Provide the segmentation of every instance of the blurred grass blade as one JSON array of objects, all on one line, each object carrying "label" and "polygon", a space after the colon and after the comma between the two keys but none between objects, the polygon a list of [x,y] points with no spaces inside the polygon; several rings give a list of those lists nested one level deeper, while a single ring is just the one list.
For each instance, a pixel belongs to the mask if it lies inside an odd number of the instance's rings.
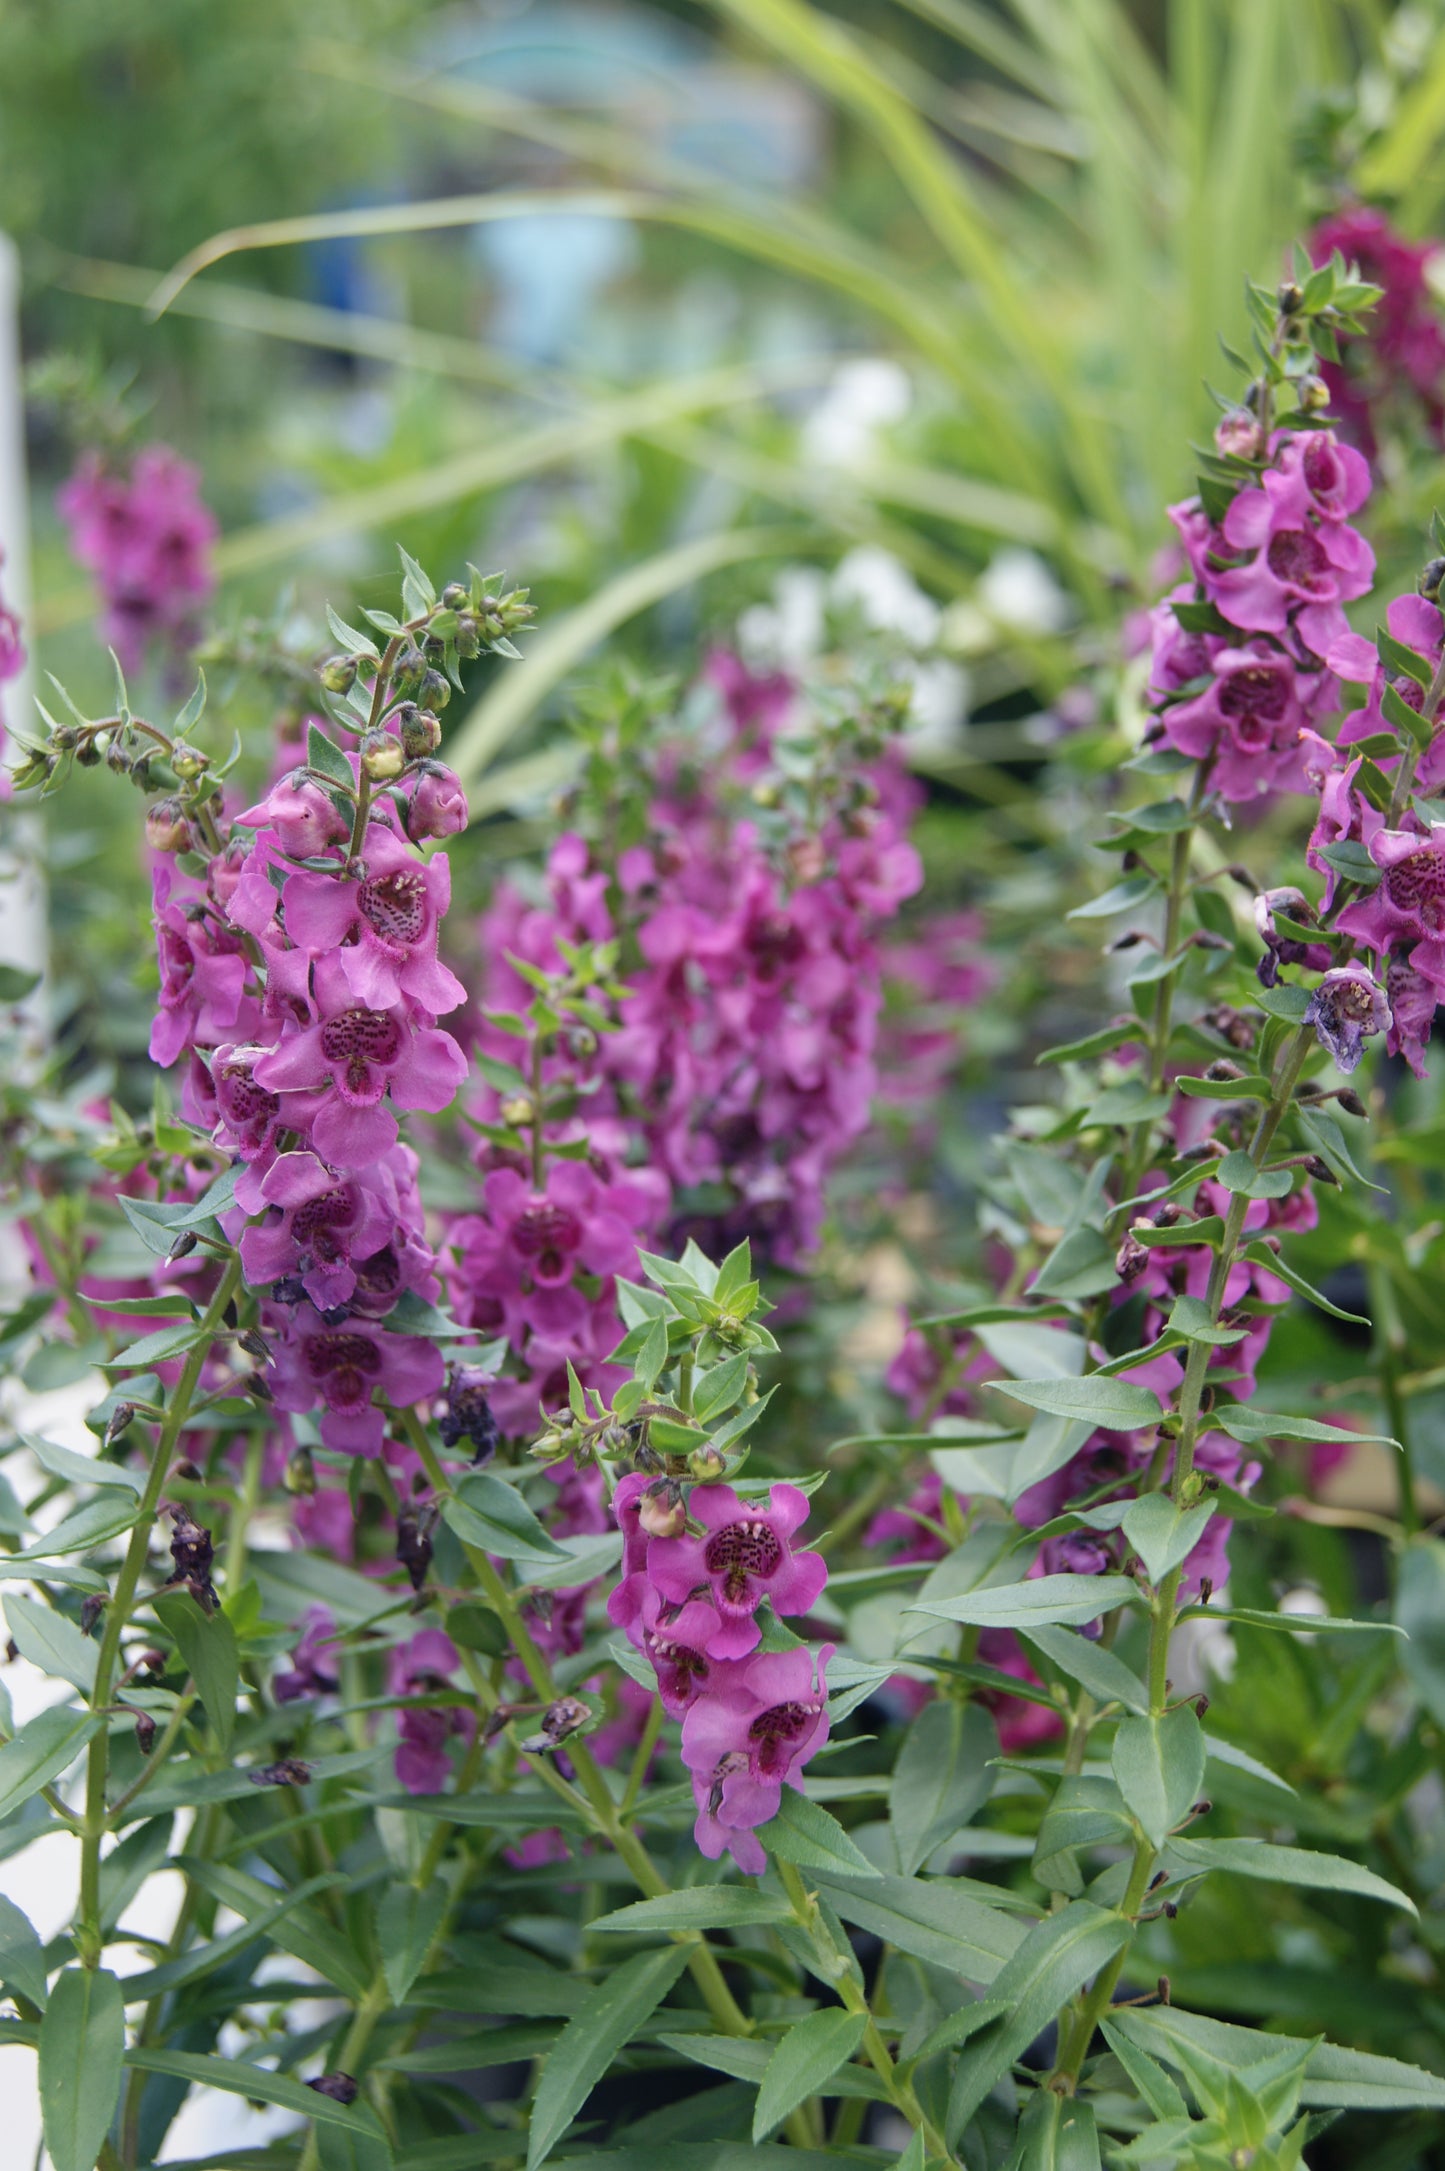
[{"label": "blurred grass blade", "polygon": [[626,569],[533,642],[524,661],[503,675],[448,742],[448,762],[466,786],[479,777],[495,753],[520,727],[573,666],[612,631],[652,605],[723,566],[751,558],[788,556],[817,539],[810,531],[781,526],[731,530],[691,540]]}]

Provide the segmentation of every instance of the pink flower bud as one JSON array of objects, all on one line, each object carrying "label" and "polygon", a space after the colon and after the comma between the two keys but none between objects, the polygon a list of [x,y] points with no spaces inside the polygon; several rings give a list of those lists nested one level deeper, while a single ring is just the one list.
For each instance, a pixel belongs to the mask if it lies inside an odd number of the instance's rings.
[{"label": "pink flower bud", "polygon": [[468,819],[467,801],[459,779],[440,763],[428,763],[421,772],[407,807],[406,818],[407,833],[414,842],[456,834],[466,827]]},{"label": "pink flower bud", "polygon": [[350,825],[324,789],[302,771],[295,771],[275,785],[264,800],[237,818],[248,827],[274,830],[282,850],[293,858],[317,857],[331,844],[344,841],[350,834]]}]

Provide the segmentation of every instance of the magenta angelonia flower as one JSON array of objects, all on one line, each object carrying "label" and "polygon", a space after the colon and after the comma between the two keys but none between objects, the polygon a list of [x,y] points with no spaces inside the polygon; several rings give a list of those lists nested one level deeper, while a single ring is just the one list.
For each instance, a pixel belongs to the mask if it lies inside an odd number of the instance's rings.
[{"label": "magenta angelonia flower", "polygon": [[150,1060],[166,1069],[191,1048],[213,1046],[234,1040],[256,1021],[256,1004],[246,993],[248,964],[239,938],[222,925],[203,896],[186,896],[168,863],[158,862],[153,873],[153,905],[160,976],[158,1006],[150,1037]]},{"label": "magenta angelonia flower", "polygon": [[[417,1795],[442,1791],[452,1771],[446,1745],[458,1733],[470,1736],[476,1724],[472,1715],[455,1707],[403,1708],[398,1714],[399,1745],[394,1758],[395,1777],[406,1791]],[[405,1644],[394,1647],[388,1658],[388,1682],[393,1695],[405,1696],[448,1688],[461,1660],[452,1640],[439,1629],[422,1629]]]},{"label": "magenta angelonia flower", "polygon": [[1205,589],[1231,623],[1250,631],[1282,635],[1292,623],[1306,647],[1322,658],[1348,628],[1342,604],[1367,592],[1373,578],[1374,554],[1359,533],[1341,519],[1313,520],[1302,471],[1287,474],[1278,468],[1267,471],[1261,488],[1241,491],[1223,521],[1223,538],[1230,553],[1248,553],[1247,563],[1205,574]]},{"label": "magenta angelonia flower", "polygon": [[1379,828],[1369,839],[1368,848],[1372,861],[1383,870],[1380,882],[1368,895],[1347,905],[1338,917],[1339,928],[1379,952],[1409,940],[1437,943],[1445,936],[1445,823],[1436,823],[1426,831],[1414,827],[1397,830]]},{"label": "magenta angelonia flower", "polygon": [[195,635],[197,610],[215,586],[211,554],[218,527],[200,497],[198,472],[165,445],[143,447],[126,474],[88,451],[58,497],[58,508],[69,529],[72,552],[80,563],[94,570],[104,603],[102,632],[128,672],[139,668],[151,635],[159,635],[175,646],[186,647]]},{"label": "magenta angelonia flower", "polygon": [[290,1667],[276,1675],[273,1682],[273,1692],[278,1702],[289,1702],[316,1697],[336,1691],[339,1683],[339,1660],[336,1623],[329,1609],[323,1605],[314,1605],[302,1617],[300,1638],[292,1653]]},{"label": "magenta angelonia flower", "polygon": [[285,926],[290,943],[314,957],[336,955],[355,1001],[375,1009],[391,1009],[404,998],[435,1017],[447,1014],[467,999],[464,986],[437,957],[439,924],[450,903],[450,863],[441,852],[425,862],[379,823],[368,834],[359,879],[301,869],[288,877],[281,895]]},{"label": "magenta angelonia flower", "polygon": [[759,1654],[743,1663],[714,1668],[708,1694],[692,1701],[683,1722],[683,1759],[691,1776],[698,1813],[694,1833],[699,1850],[711,1860],[728,1850],[744,1873],[760,1874],[767,1860],[753,1831],[777,1815],[784,1783],[801,1791],[800,1770],[828,1738],[826,1670],[834,1649],[825,1645],[816,1655],[805,1648]]},{"label": "magenta angelonia flower", "polygon": [[405,1408],[438,1395],[444,1382],[445,1364],[435,1344],[420,1337],[389,1333],[382,1323],[356,1316],[331,1326],[306,1302],[288,1314],[278,1306],[267,1306],[264,1323],[276,1346],[271,1378],[277,1407],[287,1412],[308,1412],[323,1404],[320,1432],[325,1446],[370,1457],[380,1452],[387,1428],[384,1412],[373,1400],[379,1390],[394,1407]]},{"label": "magenta angelonia flower", "polygon": [[[1427,1076],[1422,1054],[1430,1039],[1436,1010],[1445,976],[1430,978],[1403,953],[1392,955],[1386,973],[1386,995],[1392,1018],[1386,1041],[1387,1053],[1403,1056],[1418,1079]],[[1437,948],[1421,945],[1414,955]]]},{"label": "magenta angelonia flower", "polygon": [[1342,1072],[1351,1073],[1361,1060],[1363,1038],[1389,1030],[1392,1021],[1389,1003],[1371,974],[1361,965],[1351,964],[1328,971],[1314,992],[1303,1022],[1314,1027],[1319,1039]]},{"label": "magenta angelonia flower", "polygon": [[1211,681],[1201,694],[1171,704],[1162,714],[1169,743],[1196,761],[1214,756],[1209,780],[1227,801],[1246,801],[1287,780],[1298,782],[1300,738],[1310,716],[1297,665],[1283,650],[1259,640],[1238,646],[1217,646],[1205,669]]},{"label": "magenta angelonia flower", "polygon": [[389,1095],[395,1107],[439,1112],[448,1105],[467,1075],[466,1057],[449,1034],[418,1022],[404,1002],[380,1009],[356,1002],[337,956],[318,957],[313,968],[316,1022],[289,1036],[254,1066],[255,1081],[271,1091],[311,1092],[319,1096],[311,1127],[312,1144],[335,1168],[362,1168],[390,1148],[398,1134],[394,1116],[379,1104]]},{"label": "magenta angelonia flower", "polygon": [[739,1660],[755,1648],[761,1635],[754,1616],[765,1596],[779,1615],[805,1614],[819,1596],[827,1580],[826,1564],[818,1554],[794,1552],[789,1541],[809,1515],[807,1497],[794,1485],[779,1483],[772,1485],[768,1505],[742,1500],[728,1484],[695,1486],[688,1502],[689,1517],[702,1525],[701,1535],[653,1539],[647,1557],[647,1574],[665,1598],[679,1605],[695,1595],[710,1593],[719,1621],[708,1642],[711,1657]]}]

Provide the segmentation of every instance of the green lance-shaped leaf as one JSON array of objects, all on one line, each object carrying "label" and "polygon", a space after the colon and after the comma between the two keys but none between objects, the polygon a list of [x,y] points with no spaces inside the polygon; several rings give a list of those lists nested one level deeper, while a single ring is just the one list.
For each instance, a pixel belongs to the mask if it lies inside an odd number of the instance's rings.
[{"label": "green lance-shaped leaf", "polygon": [[320,2123],[334,2124],[370,2135],[382,2132],[373,2112],[361,2103],[346,2107],[286,2074],[274,2072],[247,2061],[189,2052],[137,2047],[125,2053],[125,2065],[137,2070],[166,2076],[193,2085],[273,2104]]},{"label": "green lance-shaped leaf", "polygon": [[1020,2119],[1015,2154],[1008,2159],[1016,2171],[1099,2171],[1100,2155],[1094,2109],[1087,2101],[1077,2097],[1062,2097],[1042,2088],[1031,2094]]},{"label": "green lance-shaped leaf", "polygon": [[998,1733],[992,1717],[979,1707],[945,1699],[928,1704],[911,1725],[899,1756],[889,1796],[889,1814],[904,1875],[912,1875],[934,1850],[969,1822],[991,1793],[995,1775],[991,1761],[998,1756]]},{"label": "green lance-shaped leaf", "polygon": [[1004,1912],[961,1890],[955,1880],[893,1877],[841,1878],[826,1872],[813,1873],[840,1917],[895,1947],[971,1982],[992,1984],[1003,1965],[1017,1951],[1027,1934],[1023,1926]]},{"label": "green lance-shaped leaf", "polygon": [[1033,1859],[1033,1872],[1040,1885],[1078,1899],[1085,1886],[1076,1850],[1087,1845],[1128,1845],[1133,1836],[1133,1827],[1116,1783],[1111,1780],[1085,1775],[1066,1775],[1061,1781],[1041,1821]]},{"label": "green lance-shaped leaf", "polygon": [[1123,1798],[1153,1846],[1161,1847],[1170,1830],[1182,1821],[1201,1794],[1205,1757],[1204,1737],[1192,1706],[1182,1705],[1160,1716],[1132,1717],[1122,1721],[1116,1732],[1111,1767]]},{"label": "green lance-shaped leaf", "polygon": [[195,1685],[215,1737],[223,1750],[229,1749],[234,1726],[239,1680],[239,1657],[233,1627],[223,1611],[208,1616],[187,1592],[179,1592],[158,1598],[155,1608],[164,1628],[174,1637],[182,1660]]},{"label": "green lance-shaped leaf", "polygon": [[765,1926],[791,1920],[793,1909],[783,1896],[730,1884],[691,1888],[632,1903],[595,1920],[590,1927],[596,1933],[640,1932],[656,1934],[674,1932]]},{"label": "green lance-shaped leaf", "polygon": [[675,1982],[687,1961],[687,1946],[669,1946],[631,1958],[605,1978],[566,2027],[548,2056],[535,2096],[528,2136],[528,2171],[545,2162],[598,2081],[610,2067],[617,2052],[650,2015]]},{"label": "green lance-shaped leaf", "polygon": [[46,1674],[67,1681],[87,1695],[94,1685],[98,1650],[74,1622],[54,1608],[15,1593],[5,1597],[2,1608],[12,1637],[21,1655]]},{"label": "green lance-shaped leaf", "polygon": [[1118,1701],[1130,1712],[1145,1714],[1149,1709],[1147,1688],[1137,1675],[1112,1651],[1063,1626],[1034,1625],[1022,1633],[1058,1669],[1087,1690],[1100,1705]]},{"label": "green lance-shaped leaf", "polygon": [[409,1883],[391,1887],[378,1903],[376,1924],[377,1940],[387,1986],[395,2005],[402,2006],[421,1969],[447,1908],[447,1888],[439,1879],[421,1890]]},{"label": "green lance-shaped leaf", "polygon": [[853,2057],[866,2029],[866,2016],[832,2008],[812,2015],[790,2027],[771,2056],[760,2087],[753,2117],[752,2137],[755,2144],[763,2140],[796,2108],[822,2089],[833,2073]]},{"label": "green lance-shaped leaf", "polygon": [[[1319,2042],[1310,2053],[1299,2099],[1306,2108],[1351,2108],[1445,2112],[1445,2078],[1396,2059]],[[1298,2039],[1219,2021],[1172,2007],[1116,2009],[1110,2015],[1111,2026],[1155,2057],[1182,2069],[1181,2046],[1196,2048],[1241,2070],[1267,2056],[1298,2050]]]},{"label": "green lance-shaped leaf", "polygon": [[113,2117],[120,2092],[125,2041],[123,1997],[118,1980],[109,1970],[71,1967],[59,1976],[50,1994],[39,2036],[39,2082],[45,2145],[55,2171],[92,2171]]},{"label": "green lance-shaped leaf", "polygon": [[489,1471],[473,1472],[460,1481],[456,1494],[443,1502],[442,1515],[460,1539],[488,1553],[526,1565],[548,1565],[568,1557],[550,1537],[514,1486]]},{"label": "green lance-shaped leaf", "polygon": [[908,1608],[910,1613],[924,1613],[965,1624],[1027,1631],[1036,1626],[1062,1624],[1081,1626],[1139,1597],[1137,1585],[1130,1578],[1118,1575],[1092,1576],[1062,1572],[996,1588],[972,1591]]},{"label": "green lance-shaped leaf", "polygon": [[1421,1539],[1405,1547],[1400,1557],[1395,1610],[1396,1623],[1410,1639],[1402,1651],[1402,1663],[1413,1689],[1437,1723],[1445,1723],[1445,1544],[1436,1539]]},{"label": "green lance-shaped leaf", "polygon": [[1008,2010],[969,2041],[960,2054],[948,2110],[948,2135],[960,2136],[994,2086],[1071,1996],[1118,1952],[1131,1936],[1131,1925],[1121,1916],[1079,1900],[1036,1925],[993,1981],[992,1995],[1008,2001]]},{"label": "green lance-shaped leaf", "polygon": [[1151,1582],[1157,1587],[1173,1569],[1181,1565],[1199,1541],[1215,1510],[1210,1500],[1188,1509],[1180,1509],[1165,1492],[1148,1493],[1130,1504],[1120,1521],[1123,1533],[1143,1563]]},{"label": "green lance-shaped leaf", "polygon": [[996,1381],[987,1384],[1014,1399],[1055,1416],[1087,1422],[1093,1427],[1119,1431],[1131,1431],[1157,1425],[1163,1415],[1162,1404],[1153,1390],[1122,1380],[1096,1374],[1073,1378]]},{"label": "green lance-shaped leaf", "polygon": [[784,1788],[777,1816],[759,1828],[757,1836],[767,1850],[780,1859],[813,1871],[863,1878],[875,1878],[880,1874],[830,1813],[793,1788]]},{"label": "green lance-shaped leaf", "polygon": [[395,2160],[389,2139],[379,2126],[374,2130],[323,2123],[316,2127],[316,2144],[320,2171],[395,2171]]},{"label": "green lance-shaped leaf", "polygon": [[47,2002],[47,1972],[42,1944],[27,1916],[8,1898],[0,1893],[0,1985],[29,1999],[31,2003],[43,2009]]},{"label": "green lance-shaped leaf", "polygon": [[1192,1870],[1219,1870],[1256,1879],[1371,1898],[1414,1915],[1418,1912],[1413,1901],[1397,1887],[1361,1865],[1342,1857],[1245,1838],[1201,1839],[1180,1838],[1170,1842],[1170,1852],[1184,1868]]},{"label": "green lance-shaped leaf", "polygon": [[62,1773],[104,1721],[63,1706],[43,1710],[23,1725],[11,1740],[0,1747],[0,1820],[9,1815],[42,1787]]}]

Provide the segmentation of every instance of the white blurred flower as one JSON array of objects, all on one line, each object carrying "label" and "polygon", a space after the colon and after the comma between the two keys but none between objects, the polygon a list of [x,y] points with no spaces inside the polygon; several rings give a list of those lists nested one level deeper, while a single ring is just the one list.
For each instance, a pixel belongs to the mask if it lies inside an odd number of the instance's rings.
[{"label": "white blurred flower", "polygon": [[833,575],[832,594],[839,603],[855,605],[869,627],[898,633],[904,640],[917,647],[931,647],[937,639],[942,615],[938,604],[919,587],[905,567],[895,556],[878,546],[862,545],[847,554]]},{"label": "white blurred flower", "polygon": [[978,602],[1003,626],[1020,632],[1043,634],[1060,632],[1073,616],[1069,600],[1042,557],[1025,548],[1008,548],[996,554],[977,583]]},{"label": "white blurred flower", "polygon": [[968,713],[970,686],[969,674],[961,665],[940,659],[918,663],[912,670],[908,719],[902,736],[905,747],[915,753],[943,753],[956,749],[960,732]]},{"label": "white blurred flower", "polygon": [[902,420],[912,403],[912,384],[905,370],[889,359],[862,357],[841,364],[801,430],[801,450],[806,460],[824,466],[844,466],[864,460],[873,452],[878,431]]},{"label": "white blurred flower", "polygon": [[794,566],[781,571],[774,585],[772,603],[751,606],[740,615],[737,630],[740,649],[746,661],[753,665],[798,671],[818,654],[823,644],[827,595],[827,578],[821,570],[810,566]]}]

